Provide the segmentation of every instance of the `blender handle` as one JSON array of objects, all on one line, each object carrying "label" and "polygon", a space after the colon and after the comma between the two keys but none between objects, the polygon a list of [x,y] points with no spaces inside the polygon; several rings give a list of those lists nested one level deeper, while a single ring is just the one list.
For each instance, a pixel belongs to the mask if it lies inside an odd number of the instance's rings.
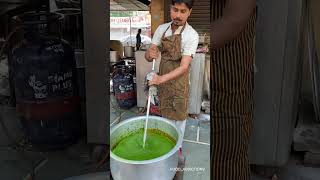
[{"label": "blender handle", "polygon": [[155,65],[155,59],[153,59],[152,70],[153,71],[154,71]]}]

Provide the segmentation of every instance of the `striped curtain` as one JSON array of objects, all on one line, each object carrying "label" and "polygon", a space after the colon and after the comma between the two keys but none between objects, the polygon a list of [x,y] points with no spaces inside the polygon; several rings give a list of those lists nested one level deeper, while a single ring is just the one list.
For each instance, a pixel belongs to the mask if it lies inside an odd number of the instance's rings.
[{"label": "striped curtain", "polygon": [[[247,152],[252,129],[253,103],[253,69],[255,49],[255,25],[256,15],[254,13],[244,31],[235,39],[227,44],[222,48],[213,50],[212,54],[211,73],[211,87],[212,91],[211,106],[211,111],[212,127],[211,131],[212,135],[211,156],[212,179],[217,180],[250,180],[250,171]],[[221,17],[225,6],[225,0],[214,0],[211,4],[211,22]],[[210,35],[214,38],[214,33]]]}]

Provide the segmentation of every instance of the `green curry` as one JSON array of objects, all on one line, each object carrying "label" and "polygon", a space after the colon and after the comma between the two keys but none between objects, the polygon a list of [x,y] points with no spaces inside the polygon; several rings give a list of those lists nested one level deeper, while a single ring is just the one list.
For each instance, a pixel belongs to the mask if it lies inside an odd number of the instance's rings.
[{"label": "green curry", "polygon": [[154,129],[148,129],[146,143],[144,148],[142,147],[143,143],[143,136],[144,132],[142,128],[140,130],[127,136],[120,141],[118,143],[113,149],[112,152],[118,156],[125,159],[138,161],[147,160],[153,159],[161,156],[167,153],[175,146],[176,142],[168,135],[161,131]]}]

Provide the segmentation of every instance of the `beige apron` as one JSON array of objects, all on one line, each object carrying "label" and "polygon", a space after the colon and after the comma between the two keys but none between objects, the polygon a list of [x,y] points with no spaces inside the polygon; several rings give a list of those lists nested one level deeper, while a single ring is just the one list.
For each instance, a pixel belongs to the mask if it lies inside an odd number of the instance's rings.
[{"label": "beige apron", "polygon": [[[175,120],[179,121],[187,119],[188,114],[188,110],[189,88],[189,73],[185,73],[177,78],[160,85],[159,88],[160,110],[161,116],[171,120]],[[185,27],[183,27],[179,34],[175,34],[168,37],[164,37],[166,32],[171,26],[169,26],[163,34],[161,41],[161,45],[162,45],[160,49],[161,53],[161,59],[159,71],[159,75],[163,75],[168,73],[179,67],[182,58],[181,49],[181,34]]]}]

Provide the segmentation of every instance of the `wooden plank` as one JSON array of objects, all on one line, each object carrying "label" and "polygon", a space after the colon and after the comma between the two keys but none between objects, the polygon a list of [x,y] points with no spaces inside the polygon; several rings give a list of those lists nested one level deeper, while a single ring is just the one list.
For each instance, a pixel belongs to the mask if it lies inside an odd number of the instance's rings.
[{"label": "wooden plank", "polygon": [[109,73],[109,68],[106,68],[109,61],[109,56],[107,56],[107,51],[109,48],[109,22],[108,24],[109,16],[109,10],[108,1],[96,1],[94,4],[90,1],[83,1],[83,12],[84,34],[84,46],[86,69],[85,73],[86,85],[86,95],[87,117],[87,139],[89,143],[105,144],[109,142],[109,97],[107,93],[109,92],[109,83],[105,83]]},{"label": "wooden plank", "polygon": [[151,3],[151,12],[150,10],[151,18],[151,28],[152,36],[156,30],[158,26],[164,23],[164,0],[152,0]]}]

